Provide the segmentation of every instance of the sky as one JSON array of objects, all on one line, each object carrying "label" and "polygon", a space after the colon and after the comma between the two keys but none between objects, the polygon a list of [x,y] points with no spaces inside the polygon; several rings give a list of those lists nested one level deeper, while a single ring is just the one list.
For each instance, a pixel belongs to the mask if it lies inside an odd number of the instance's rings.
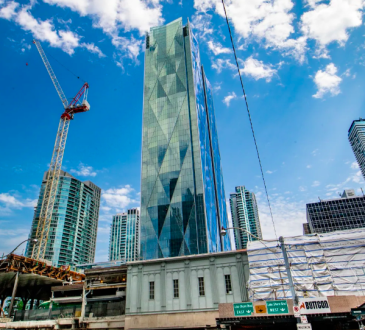
[{"label": "sky", "polygon": [[[235,186],[244,185],[257,196],[264,239],[276,238],[269,214],[254,143],[220,0],[34,0],[16,1],[0,0],[0,141],[0,254],[10,252],[21,241],[27,239],[43,175],[50,161],[62,105],[32,40],[39,39],[67,97],[72,98],[86,80],[90,86],[88,98],[91,107],[89,112],[76,115],[71,123],[62,168],[81,180],[91,180],[102,189],[101,205],[95,261],[106,261],[108,256],[109,233],[112,215],[140,205],[140,182],[144,57],[144,34],[152,27],[170,22],[180,17],[191,22],[199,41],[201,57],[207,76],[214,88],[214,100],[226,195],[227,200]],[[346,188],[354,188],[359,195],[365,186],[347,137],[352,121],[364,115],[365,105],[365,36],[363,0],[225,0],[227,8],[273,211],[273,218],[278,236],[302,235],[302,223],[306,221],[305,204],[323,199],[335,198]],[[25,243],[16,252],[23,253]]]}]

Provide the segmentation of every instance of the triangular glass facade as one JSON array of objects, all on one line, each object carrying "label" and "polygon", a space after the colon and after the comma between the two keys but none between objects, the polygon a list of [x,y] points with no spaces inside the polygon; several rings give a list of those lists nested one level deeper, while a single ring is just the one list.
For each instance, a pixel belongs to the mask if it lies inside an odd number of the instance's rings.
[{"label": "triangular glass facade", "polygon": [[214,113],[212,91],[200,63],[198,44],[188,25],[184,27],[179,19],[167,25],[151,29],[146,40],[143,123],[141,207],[141,258],[150,259],[230,250],[230,243],[227,237],[220,237],[220,226],[227,226],[227,215],[223,182]]}]

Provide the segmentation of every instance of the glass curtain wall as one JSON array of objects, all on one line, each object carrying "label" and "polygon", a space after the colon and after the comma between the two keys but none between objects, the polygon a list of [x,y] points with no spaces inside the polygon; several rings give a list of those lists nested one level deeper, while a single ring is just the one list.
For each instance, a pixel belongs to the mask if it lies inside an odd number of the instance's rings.
[{"label": "glass curtain wall", "polygon": [[[214,118],[210,119],[210,113],[214,117],[214,112],[210,86],[205,82],[200,61],[198,42],[191,32],[189,25],[183,27],[181,18],[165,26],[152,28],[146,39],[143,130],[141,203],[141,255],[143,259],[149,259],[212,252],[230,249],[229,239],[220,239],[219,226],[227,224],[227,216],[225,207],[223,181]],[[211,100],[207,100],[208,88]],[[213,134],[209,128],[211,123]],[[208,101],[211,106],[207,106]]]}]

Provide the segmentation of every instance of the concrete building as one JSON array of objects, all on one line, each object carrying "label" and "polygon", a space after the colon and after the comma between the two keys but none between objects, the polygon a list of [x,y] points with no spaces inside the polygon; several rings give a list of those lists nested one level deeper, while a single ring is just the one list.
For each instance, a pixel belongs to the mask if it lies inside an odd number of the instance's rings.
[{"label": "concrete building", "polygon": [[303,226],[303,235],[306,235],[311,234],[310,228],[308,223],[304,223],[302,224]]},{"label": "concrete building", "polygon": [[358,120],[354,120],[351,125],[348,132],[348,138],[351,146],[355,155],[357,161],[362,173],[362,174],[365,179],[365,120],[361,118]]},{"label": "concrete building", "polygon": [[229,237],[220,237],[220,227],[228,224],[225,196],[213,101],[212,88],[204,73],[200,60],[199,45],[189,25],[183,26],[181,18],[163,26],[152,28],[146,37],[143,124],[141,200],[141,258],[146,259],[162,258],[231,250]]},{"label": "concrete building", "polygon": [[136,208],[130,209],[127,212],[118,214],[113,216],[113,220],[111,226],[110,234],[109,251],[109,261],[119,260],[132,261],[137,260],[139,256],[139,245],[140,217],[139,210]]},{"label": "concrete building", "polygon": [[[243,186],[239,186],[235,188],[235,193],[230,194],[230,203],[232,219],[233,226],[236,227],[241,228],[262,239],[262,234],[260,222],[259,217],[258,208],[256,200],[254,193],[249,191]],[[238,230],[234,230],[234,235],[236,247],[238,249],[246,249],[248,240],[249,241],[257,240],[252,236],[243,231]]]},{"label": "concrete building", "polygon": [[307,221],[309,225],[311,233],[322,233],[348,229],[363,228],[365,227],[365,196],[356,196],[355,191],[350,189],[344,191],[341,196],[341,198],[326,200],[321,200],[320,202],[312,203],[308,203],[306,206]]},{"label": "concrete building", "polygon": [[249,271],[246,251],[231,251],[211,254],[207,254],[134,262],[128,263],[127,276],[126,323],[126,328],[134,329],[139,328],[151,329],[156,328],[164,328],[169,329],[177,327],[195,328],[208,325],[213,327],[216,323],[215,319],[218,317],[218,304],[223,303],[236,303],[249,300],[246,286]]},{"label": "concrete building", "polygon": [[[45,259],[51,261],[53,266],[72,265],[90,263],[94,261],[100,203],[101,189],[90,181],[81,182],[65,171],[61,171],[57,194],[53,210],[51,226],[48,237]],[[39,197],[30,232],[29,238],[36,238],[36,232],[40,214],[47,177],[47,172],[45,172],[42,183]],[[29,242],[27,246],[26,256],[31,257],[33,246],[33,242]]]}]

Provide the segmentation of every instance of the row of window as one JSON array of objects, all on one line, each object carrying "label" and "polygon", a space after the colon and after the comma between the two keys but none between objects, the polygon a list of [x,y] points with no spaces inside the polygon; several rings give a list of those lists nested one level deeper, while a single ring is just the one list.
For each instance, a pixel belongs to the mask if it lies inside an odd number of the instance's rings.
[{"label": "row of window", "polygon": [[[205,292],[204,277],[198,277],[198,286],[199,296],[205,296]],[[226,294],[232,294],[231,276],[229,275],[225,275],[225,282]],[[155,282],[150,280],[149,285],[149,297],[150,301],[155,299]],[[174,298],[179,298],[179,280],[174,278],[173,283],[173,294]]]}]

